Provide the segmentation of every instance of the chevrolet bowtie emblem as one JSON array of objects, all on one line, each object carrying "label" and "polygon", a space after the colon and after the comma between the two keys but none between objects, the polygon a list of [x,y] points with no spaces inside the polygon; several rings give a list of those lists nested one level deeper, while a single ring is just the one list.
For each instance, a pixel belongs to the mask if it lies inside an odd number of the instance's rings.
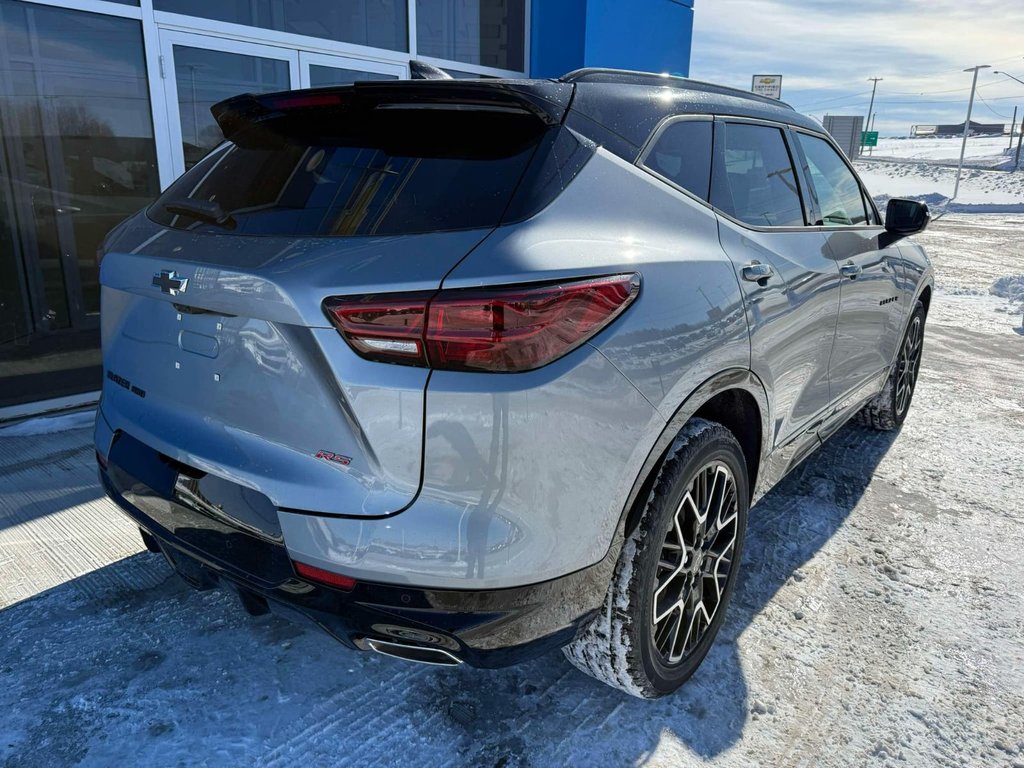
[{"label": "chevrolet bowtie emblem", "polygon": [[188,282],[188,278],[178,277],[175,271],[171,270],[161,270],[161,272],[154,276],[152,282],[152,286],[160,288],[162,292],[173,296],[186,291]]}]

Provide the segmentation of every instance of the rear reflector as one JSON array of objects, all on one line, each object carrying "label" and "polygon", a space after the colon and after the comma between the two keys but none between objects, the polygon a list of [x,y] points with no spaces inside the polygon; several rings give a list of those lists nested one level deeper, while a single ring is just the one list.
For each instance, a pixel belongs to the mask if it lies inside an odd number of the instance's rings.
[{"label": "rear reflector", "polygon": [[324,309],[341,334],[357,353],[368,359],[447,370],[499,372],[519,372],[539,368],[571,352],[603,329],[628,307],[639,293],[640,277],[635,273],[561,283],[493,289],[440,291],[435,294],[390,294],[355,298],[335,297],[324,301]]},{"label": "rear reflector", "polygon": [[350,577],[339,574],[302,563],[297,561],[292,561],[297,574],[308,580],[346,591],[350,591],[356,586],[356,580]]}]

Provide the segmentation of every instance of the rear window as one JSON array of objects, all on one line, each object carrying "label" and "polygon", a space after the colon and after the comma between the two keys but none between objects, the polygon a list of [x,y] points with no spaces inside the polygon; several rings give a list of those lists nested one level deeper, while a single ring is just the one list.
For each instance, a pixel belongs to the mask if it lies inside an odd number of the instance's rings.
[{"label": "rear window", "polygon": [[[291,116],[260,122],[214,152],[174,183],[150,209],[149,217],[166,226],[250,235],[330,237],[334,236],[395,235],[491,227],[498,225],[544,133],[544,127],[531,116],[510,111],[408,108],[387,110],[349,125],[341,114]],[[165,206],[185,200],[215,203],[228,219],[228,227],[182,213],[171,213]]]}]

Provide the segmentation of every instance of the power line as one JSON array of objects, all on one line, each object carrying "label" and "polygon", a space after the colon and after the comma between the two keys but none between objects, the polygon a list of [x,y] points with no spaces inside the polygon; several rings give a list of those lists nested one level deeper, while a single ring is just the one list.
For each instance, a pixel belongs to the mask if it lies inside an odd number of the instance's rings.
[{"label": "power line", "polygon": [[1005,119],[1010,119],[1010,117],[1006,115],[1002,114],[998,112],[990,106],[987,100],[979,93],[977,95],[978,97],[988,110],[998,117]]}]

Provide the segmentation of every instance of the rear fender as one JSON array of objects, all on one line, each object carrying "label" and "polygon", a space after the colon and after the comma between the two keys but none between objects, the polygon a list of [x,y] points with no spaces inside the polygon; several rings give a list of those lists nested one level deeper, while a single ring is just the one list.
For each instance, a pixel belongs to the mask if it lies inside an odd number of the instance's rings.
[{"label": "rear fender", "polygon": [[[761,446],[759,466],[763,467],[770,453],[771,417],[770,404],[764,386],[758,377],[750,370],[737,368],[722,371],[702,383],[679,407],[667,423],[652,447],[640,473],[634,483],[624,508],[618,529],[620,533],[611,546],[621,548],[625,536],[631,532],[643,510],[643,506],[657,476],[657,471],[663,462],[670,447],[684,426],[702,407],[716,396],[729,390],[737,389],[749,393],[757,404],[761,418]],[[771,488],[771,482],[759,471],[757,486],[751,495],[751,506]]]}]

